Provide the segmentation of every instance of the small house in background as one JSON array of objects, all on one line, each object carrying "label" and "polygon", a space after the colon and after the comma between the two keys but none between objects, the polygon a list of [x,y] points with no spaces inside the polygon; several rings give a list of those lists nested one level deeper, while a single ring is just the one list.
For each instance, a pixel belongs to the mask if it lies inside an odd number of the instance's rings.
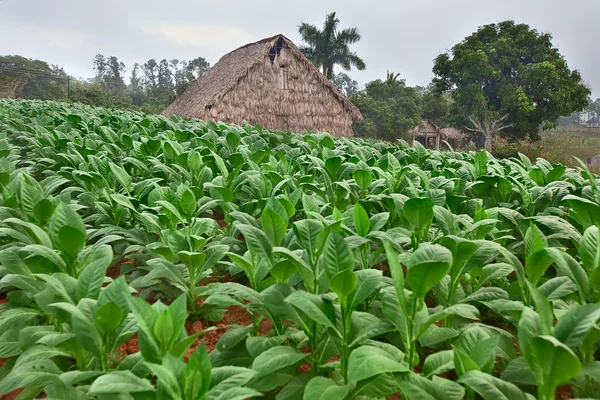
[{"label": "small house in background", "polygon": [[440,150],[442,140],[448,142],[452,148],[458,148],[467,145],[472,138],[472,134],[466,134],[456,128],[451,127],[445,128],[439,128],[434,122],[427,120],[423,120],[421,126],[418,126],[409,131],[412,140],[412,144],[417,141],[427,148]]},{"label": "small house in background", "polygon": [[335,85],[319,72],[316,68],[289,39],[282,35],[277,35],[241,47],[225,55],[207,72],[161,113],[166,116],[174,114],[184,117],[241,124],[244,120],[253,125],[260,125],[265,128],[301,132],[306,129],[327,132],[335,136],[353,136],[352,123],[363,119],[359,109],[337,89]]},{"label": "small house in background", "polygon": [[586,127],[589,128],[596,128],[600,127],[600,119],[596,116],[595,116],[586,121]]},{"label": "small house in background", "polygon": [[465,133],[460,130],[456,128],[450,127],[440,129],[441,139],[449,143],[452,148],[456,149],[462,147],[467,146],[472,139],[473,139],[473,135],[469,133]]},{"label": "small house in background", "polygon": [[411,145],[414,145],[414,142],[417,141],[427,148],[440,149],[441,135],[440,128],[432,122],[427,120],[423,120],[421,126],[418,126],[413,129],[409,131],[412,141]]}]

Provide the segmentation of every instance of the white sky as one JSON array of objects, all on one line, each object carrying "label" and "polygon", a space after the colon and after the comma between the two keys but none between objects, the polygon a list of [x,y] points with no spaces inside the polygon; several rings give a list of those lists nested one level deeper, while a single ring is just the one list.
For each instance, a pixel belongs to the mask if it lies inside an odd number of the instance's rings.
[{"label": "white sky", "polygon": [[377,78],[384,78],[387,70],[400,73],[409,85],[426,85],[432,78],[432,60],[440,53],[451,47],[482,25],[512,19],[553,35],[555,44],[566,58],[571,68],[580,70],[586,83],[594,90],[595,97],[600,95],[600,52],[597,47],[600,36],[600,0],[428,0],[319,0],[307,0],[290,2],[267,0],[169,0],[104,0],[100,1],[78,0],[0,0],[0,54],[16,54],[39,59],[62,66],[71,74],[80,77],[92,77],[92,60],[95,54],[115,55],[126,64],[128,74],[134,61],[142,63],[149,59],[175,58],[188,60],[201,56],[213,64],[224,54],[244,44],[280,33],[300,44],[297,27],[302,21],[322,26],[326,12],[336,11],[342,28],[354,26],[360,29],[364,39],[353,48],[367,63],[366,71],[352,71],[348,74],[362,84]]}]

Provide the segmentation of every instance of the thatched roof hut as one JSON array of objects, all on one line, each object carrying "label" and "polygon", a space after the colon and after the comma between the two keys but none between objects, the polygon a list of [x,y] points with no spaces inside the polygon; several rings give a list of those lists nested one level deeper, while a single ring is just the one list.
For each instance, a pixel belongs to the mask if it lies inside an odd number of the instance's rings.
[{"label": "thatched roof hut", "polygon": [[409,131],[412,139],[412,143],[418,141],[426,147],[438,149],[440,148],[440,138],[441,140],[440,128],[436,124],[431,121],[427,120],[423,120],[420,126],[416,126],[416,127]]},{"label": "thatched roof hut", "polygon": [[363,120],[360,111],[325,77],[316,68],[289,39],[282,35],[276,35],[257,42],[245,45],[225,55],[206,73],[196,82],[189,86],[184,93],[163,111],[163,115],[177,114],[183,117],[226,122],[239,124],[245,120],[251,124],[257,124],[266,128],[300,132],[306,129],[328,132],[337,136],[352,136],[352,123]]},{"label": "thatched roof hut", "polygon": [[448,128],[441,128],[440,131],[443,140],[461,140],[465,135],[463,132],[456,128],[450,127],[446,127]]}]

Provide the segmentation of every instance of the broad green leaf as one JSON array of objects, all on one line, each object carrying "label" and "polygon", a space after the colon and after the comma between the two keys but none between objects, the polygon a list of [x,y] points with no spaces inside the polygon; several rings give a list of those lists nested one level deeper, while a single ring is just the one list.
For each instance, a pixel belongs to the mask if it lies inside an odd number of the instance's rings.
[{"label": "broad green leaf", "polygon": [[95,245],[85,250],[80,256],[78,260],[83,270],[77,283],[77,298],[80,299],[86,297],[96,299],[100,292],[106,271],[111,264],[113,253],[111,246],[107,245]]},{"label": "broad green leaf", "polygon": [[405,202],[402,211],[404,216],[408,221],[411,227],[416,230],[422,231],[433,221],[434,215],[433,208],[435,204],[431,199],[425,198],[411,198]]},{"label": "broad green leaf", "polygon": [[422,372],[424,376],[429,377],[435,375],[442,374],[451,370],[454,369],[454,357],[453,350],[444,350],[432,354],[427,357],[424,362]]},{"label": "broad green leaf", "polygon": [[326,241],[323,257],[323,263],[326,274],[331,279],[336,275],[344,270],[348,270],[352,271],[354,268],[354,255],[341,235],[336,232],[331,232]]},{"label": "broad green leaf", "polygon": [[269,349],[254,359],[252,365],[252,369],[256,370],[260,375],[265,376],[289,366],[297,364],[309,355],[301,353],[297,350],[287,346],[277,346]]},{"label": "broad green leaf", "polygon": [[361,203],[356,203],[353,209],[353,223],[356,231],[360,236],[365,237],[369,233],[370,229],[370,221],[368,215],[364,209],[360,204]]},{"label": "broad green leaf", "polygon": [[582,366],[576,355],[565,345],[552,336],[538,336],[531,339],[531,351],[539,369],[538,385],[542,384],[547,387],[555,388],[562,384],[566,383],[577,376],[581,370]]},{"label": "broad green leaf", "polygon": [[313,377],[306,385],[303,396],[303,400],[344,400],[349,392],[350,390],[350,385],[341,386],[331,379],[323,377]]},{"label": "broad green leaf", "polygon": [[154,387],[148,380],[140,378],[133,374],[131,371],[126,370],[124,371],[114,371],[101,376],[94,381],[89,390],[89,394],[95,394],[99,395],[106,394],[129,393],[150,392],[156,391]]},{"label": "broad green leaf", "polygon": [[408,270],[406,274],[406,280],[415,296],[422,298],[448,273],[451,267],[452,259],[452,255],[450,251],[444,247],[437,245],[423,245],[412,254],[407,261]]},{"label": "broad green leaf", "polygon": [[261,219],[261,223],[263,230],[270,242],[274,246],[278,246],[282,241],[287,231],[287,222],[276,212],[270,208],[267,208],[263,211]]},{"label": "broad green leaf", "polygon": [[467,386],[476,392],[485,400],[533,400],[534,397],[522,391],[516,385],[480,371],[469,371],[461,376],[459,382]]},{"label": "broad green leaf", "polygon": [[406,365],[395,360],[389,353],[382,349],[374,346],[363,345],[352,352],[348,362],[348,378],[349,382],[356,382],[374,377],[381,374],[388,373],[407,372],[408,369]]},{"label": "broad green leaf", "polygon": [[578,348],[589,332],[595,325],[600,318],[600,304],[584,304],[576,307],[560,317],[554,329],[554,337],[561,342],[574,349]]}]

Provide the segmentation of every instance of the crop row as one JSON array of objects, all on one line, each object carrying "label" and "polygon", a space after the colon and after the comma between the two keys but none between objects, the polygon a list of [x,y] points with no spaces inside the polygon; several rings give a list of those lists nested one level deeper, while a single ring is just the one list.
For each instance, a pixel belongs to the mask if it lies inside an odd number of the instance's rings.
[{"label": "crop row", "polygon": [[[595,360],[600,338],[600,195],[597,178],[582,165],[578,170],[525,157],[499,160],[484,152],[431,151],[418,144],[376,142],[311,132],[300,134],[264,130],[247,124],[239,126],[48,102],[0,100],[0,293],[4,302],[0,306],[0,394],[20,391],[19,398],[96,399],[244,399],[258,397],[283,399],[379,399],[399,393],[403,399],[554,399],[558,392],[583,398],[600,398],[600,362]],[[213,324],[237,309],[246,317],[224,329]],[[201,339],[220,331],[216,348],[207,350]],[[135,339],[140,350],[126,356],[120,349]],[[188,328],[197,321],[205,328],[194,332]]]}]

